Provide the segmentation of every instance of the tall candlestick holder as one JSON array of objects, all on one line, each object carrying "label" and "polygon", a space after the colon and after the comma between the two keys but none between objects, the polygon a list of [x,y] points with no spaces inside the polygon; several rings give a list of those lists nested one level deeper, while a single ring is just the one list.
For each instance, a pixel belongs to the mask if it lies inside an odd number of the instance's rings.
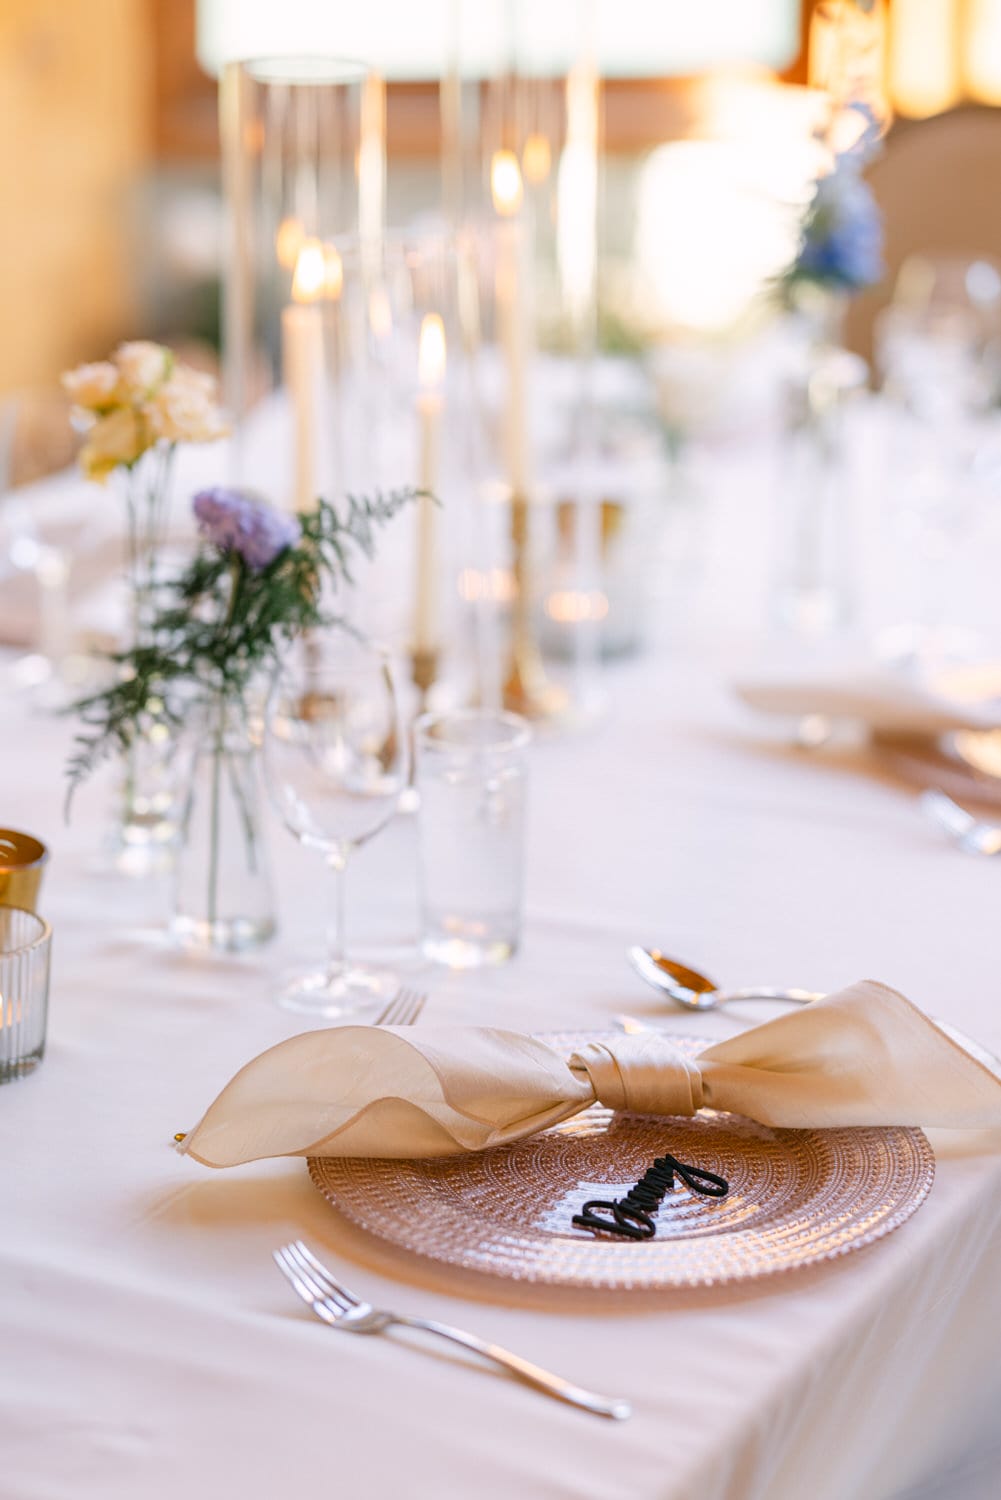
[{"label": "tall candlestick holder", "polygon": [[[595,427],[589,407],[596,324],[595,286],[599,109],[597,73],[583,61],[574,62],[563,77],[538,77],[518,71],[515,41],[510,69],[478,88],[474,120],[481,165],[478,213],[488,245],[480,278],[480,383],[495,491],[503,489],[509,506],[506,545],[509,588],[504,602],[505,639],[500,676],[500,700],[503,706],[537,722],[561,726],[577,719],[583,698],[575,675],[547,661],[539,629],[541,600],[540,536],[551,501],[572,500],[580,506],[575,541],[589,556],[600,557],[598,509],[584,492],[563,490],[567,475],[586,476]],[[597,671],[597,634],[584,622],[580,646],[593,646],[592,661]],[[586,655],[583,649],[571,654],[575,667]]]},{"label": "tall candlestick holder", "polygon": [[502,685],[502,700],[505,708],[533,721],[555,720],[565,715],[569,708],[569,694],[565,688],[551,681],[547,674],[535,624],[535,570],[531,547],[531,506],[525,495],[512,495],[510,521],[512,594],[508,661]]},{"label": "tall candlestick holder", "polygon": [[436,648],[413,648],[410,654],[411,680],[418,696],[417,707],[414,717],[418,717],[427,710],[430,691],[435,685],[438,679],[441,657],[440,651]]}]

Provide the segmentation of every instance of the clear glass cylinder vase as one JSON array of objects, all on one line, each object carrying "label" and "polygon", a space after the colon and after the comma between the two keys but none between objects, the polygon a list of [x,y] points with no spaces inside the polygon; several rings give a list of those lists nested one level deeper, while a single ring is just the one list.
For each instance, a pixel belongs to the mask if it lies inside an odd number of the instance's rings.
[{"label": "clear glass cylinder vase", "polygon": [[217,698],[197,707],[190,717],[183,759],[185,789],[181,810],[181,837],[175,860],[171,935],[181,946],[203,951],[232,952],[254,947],[272,938],[276,928],[268,852],[263,829],[263,804],[257,745],[251,733],[243,706]]},{"label": "clear glass cylinder vase", "polygon": [[[484,590],[495,606],[495,621],[485,636],[498,645],[499,662],[482,667],[482,701],[495,701],[542,727],[565,729],[592,718],[600,703],[602,506],[596,413],[597,247],[602,90],[591,52],[591,6],[582,6],[578,22],[542,68],[520,9],[489,0],[477,10],[478,23],[493,25],[505,67],[484,77],[475,25],[459,36],[457,71],[462,82],[453,150],[466,218],[480,225],[477,257],[476,397],[482,412],[483,550],[488,556]],[[543,629],[547,560],[556,514],[561,514],[568,618],[554,629]]]},{"label": "clear glass cylinder vase", "polygon": [[769,594],[774,625],[805,637],[831,634],[852,625],[857,607],[853,491],[857,481],[847,434],[852,403],[866,387],[868,372],[864,359],[822,339],[804,346],[801,376],[790,392],[777,481],[778,527],[773,583]]},{"label": "clear glass cylinder vase", "polygon": [[[128,875],[145,875],[169,868],[178,836],[177,787],[174,738],[169,722],[156,698],[138,725],[131,744],[123,756],[111,838],[117,868]],[[167,533],[172,484],[172,447],[156,447],[145,453],[135,465],[117,475],[124,489],[123,502],[126,514],[126,579],[129,595],[124,644],[130,648],[151,646],[154,642],[156,612],[163,601],[161,556]]]},{"label": "clear glass cylinder vase", "polygon": [[229,63],[220,83],[220,118],[227,231],[223,294],[223,361],[226,404],[233,417],[232,481],[267,492],[275,503],[302,511],[314,508],[318,494],[330,498],[336,486],[337,453],[336,384],[340,356],[337,312],[344,272],[335,240],[350,235],[377,247],[383,230],[385,186],[384,87],[362,64],[344,59],[290,56]]}]

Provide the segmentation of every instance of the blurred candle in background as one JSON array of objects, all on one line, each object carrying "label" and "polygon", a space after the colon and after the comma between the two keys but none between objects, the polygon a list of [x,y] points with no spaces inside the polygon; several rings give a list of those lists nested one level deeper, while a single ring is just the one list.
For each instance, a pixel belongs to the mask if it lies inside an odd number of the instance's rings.
[{"label": "blurred candle in background", "polygon": [[438,516],[436,504],[429,496],[437,493],[441,423],[443,403],[442,389],[446,365],[446,342],[443,322],[439,314],[424,315],[421,327],[418,357],[418,375],[420,392],[417,403],[420,420],[419,488],[428,493],[419,500],[417,524],[417,564],[414,650],[418,652],[434,651],[439,644]]},{"label": "blurred candle in background", "polygon": [[292,285],[292,301],[282,311],[282,352],[285,383],[292,409],[294,483],[292,492],[295,511],[308,512],[317,506],[317,442],[323,366],[323,322],[319,301],[326,287],[328,275],[327,258],[320,240],[306,238],[298,251]]}]

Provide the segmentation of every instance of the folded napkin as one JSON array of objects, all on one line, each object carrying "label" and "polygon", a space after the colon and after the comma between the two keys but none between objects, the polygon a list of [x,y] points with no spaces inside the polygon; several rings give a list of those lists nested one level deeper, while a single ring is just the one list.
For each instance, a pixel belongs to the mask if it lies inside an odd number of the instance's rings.
[{"label": "folded napkin", "polygon": [[843,670],[820,673],[811,678],[788,676],[743,680],[733,684],[737,696],[757,711],[790,717],[820,716],[831,719],[853,719],[880,733],[935,736],[959,729],[994,730],[1001,728],[1001,670],[995,665],[949,676],[933,682],[884,671],[847,672]]},{"label": "folded napkin", "polygon": [[775,1127],[910,1125],[965,1127],[1001,1126],[1001,1065],[980,1050],[976,1056],[894,990],[869,980],[712,1046],[691,1060],[657,1032],[591,1042],[565,1057],[541,1040],[509,1031],[481,1028],[346,1026],[300,1034],[260,1055],[235,1075],[179,1149],[213,1168],[280,1155],[427,1158],[482,1150],[534,1134],[599,1102],[613,1109],[668,1116],[692,1115],[702,1107],[734,1112]]}]

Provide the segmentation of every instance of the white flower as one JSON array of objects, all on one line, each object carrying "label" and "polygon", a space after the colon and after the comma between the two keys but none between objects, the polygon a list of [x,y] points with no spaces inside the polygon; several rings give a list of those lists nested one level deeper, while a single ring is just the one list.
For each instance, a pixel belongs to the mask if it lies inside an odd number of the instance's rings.
[{"label": "white flower", "polygon": [[156,436],[142,414],[129,406],[122,406],[99,418],[91,428],[79,458],[81,469],[86,477],[102,483],[116,467],[132,465],[151,445]]},{"label": "white flower", "polygon": [[149,341],[125,342],[114,352],[113,359],[120,375],[127,399],[142,401],[152,394],[169,377],[173,365],[173,354],[165,347]]},{"label": "white flower", "polygon": [[157,437],[173,442],[210,442],[224,436],[228,430],[215,400],[216,383],[214,378],[184,365],[177,365],[169,378],[154,394],[147,407],[149,419]]},{"label": "white flower", "polygon": [[119,372],[111,362],[103,361],[81,365],[61,375],[61,383],[74,405],[91,412],[113,407],[119,398]]}]

